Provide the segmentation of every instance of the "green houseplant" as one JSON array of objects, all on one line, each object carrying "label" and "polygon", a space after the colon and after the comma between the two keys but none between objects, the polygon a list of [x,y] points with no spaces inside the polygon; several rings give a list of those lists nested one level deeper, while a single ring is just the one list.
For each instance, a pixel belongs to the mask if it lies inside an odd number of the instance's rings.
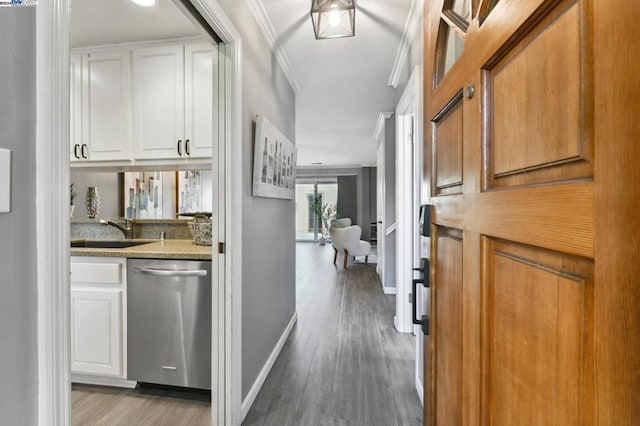
[{"label": "green houseplant", "polygon": [[319,240],[320,244],[323,245],[326,243],[326,239],[328,234],[330,220],[336,217],[336,208],[335,204],[331,204],[327,203],[323,204],[321,196],[316,196],[312,201],[311,207],[317,219],[317,223],[320,224],[320,228],[321,234]]}]

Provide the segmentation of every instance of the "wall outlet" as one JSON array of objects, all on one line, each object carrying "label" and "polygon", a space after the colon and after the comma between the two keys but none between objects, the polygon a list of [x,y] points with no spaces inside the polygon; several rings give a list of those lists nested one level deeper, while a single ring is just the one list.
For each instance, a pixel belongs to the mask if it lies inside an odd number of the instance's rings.
[{"label": "wall outlet", "polygon": [[0,213],[10,213],[11,188],[11,151],[6,149],[0,149]]}]

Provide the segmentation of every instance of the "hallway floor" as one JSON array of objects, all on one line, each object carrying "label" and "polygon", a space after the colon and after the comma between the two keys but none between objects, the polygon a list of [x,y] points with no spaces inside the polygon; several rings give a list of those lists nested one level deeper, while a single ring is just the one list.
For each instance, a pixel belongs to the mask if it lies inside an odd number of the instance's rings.
[{"label": "hallway floor", "polygon": [[413,336],[396,332],[393,326],[395,307],[395,296],[383,295],[374,265],[350,264],[347,270],[332,265],[333,251],[330,245],[320,246],[315,243],[297,243],[297,303],[298,321],[250,411],[242,425],[365,425],[369,426],[422,425],[422,407],[415,389],[415,341]]}]

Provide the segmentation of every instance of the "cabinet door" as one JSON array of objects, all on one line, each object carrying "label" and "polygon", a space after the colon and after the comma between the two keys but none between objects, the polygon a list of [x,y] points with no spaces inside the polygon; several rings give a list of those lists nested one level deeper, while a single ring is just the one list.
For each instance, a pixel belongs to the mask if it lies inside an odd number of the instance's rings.
[{"label": "cabinet door", "polygon": [[81,90],[82,80],[82,60],[80,54],[72,54],[70,57],[70,162],[78,161],[82,160],[81,147],[82,142],[81,125],[82,120],[81,113],[81,98],[82,94]]},{"label": "cabinet door", "polygon": [[77,373],[121,376],[123,372],[122,323],[122,311],[123,289],[116,289],[71,288],[71,366],[72,372]]},{"label": "cabinet door", "polygon": [[133,53],[134,85],[135,104],[134,109],[134,132],[136,144],[135,153],[135,159],[155,159],[178,158],[184,155],[185,149],[184,124],[184,56],[182,44],[136,49]]},{"label": "cabinet door", "polygon": [[195,43],[185,45],[185,153],[187,157],[200,158],[212,157],[212,141],[217,133],[217,87],[218,81],[217,48],[209,43]]},{"label": "cabinet door", "polygon": [[131,132],[131,68],[129,51],[116,51],[85,54],[82,59],[82,76],[83,80],[82,89],[82,158],[94,161],[127,160],[130,156]]}]

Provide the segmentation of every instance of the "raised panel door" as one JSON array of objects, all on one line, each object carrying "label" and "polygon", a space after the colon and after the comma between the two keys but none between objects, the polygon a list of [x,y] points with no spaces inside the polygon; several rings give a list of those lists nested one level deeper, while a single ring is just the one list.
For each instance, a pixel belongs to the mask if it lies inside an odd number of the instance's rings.
[{"label": "raised panel door", "polygon": [[81,112],[82,98],[82,58],[80,54],[71,54],[70,57],[70,161],[74,162],[83,160],[82,155],[82,116]]},{"label": "raised panel door", "polygon": [[187,157],[196,158],[211,157],[213,141],[217,137],[218,127],[217,88],[218,80],[218,71],[217,48],[209,43],[185,44],[185,148],[184,152]]},{"label": "raised panel door", "polygon": [[123,352],[122,341],[123,331],[122,317],[123,289],[96,289],[80,287],[71,289],[71,369],[73,373],[93,374],[115,376],[123,376]]},{"label": "raised panel door", "polygon": [[134,92],[134,119],[135,159],[163,159],[180,158],[184,156],[185,149],[184,122],[184,45],[163,46],[134,49],[133,54]]},{"label": "raised panel door", "polygon": [[100,161],[126,160],[130,159],[131,135],[131,64],[129,51],[106,52],[89,53],[82,55],[82,141],[80,153],[83,160]]},{"label": "raised panel door", "polygon": [[[636,20],[640,5],[632,1],[597,2],[586,0],[463,1],[471,10],[471,21],[462,19],[452,0],[438,0],[425,6],[425,183],[431,192],[432,220],[438,241],[432,240],[431,336],[425,368],[431,375],[425,382],[425,425],[506,425],[633,424],[640,415],[639,381],[631,373],[640,362],[636,343],[640,338],[640,294],[637,238],[640,228],[637,212],[638,188],[630,183],[639,179],[638,121],[632,118],[639,109],[637,77],[640,67],[631,47],[639,32]],[[464,241],[459,250],[442,232],[458,231]],[[452,32],[458,40],[452,54],[446,41]],[[460,276],[460,284],[451,292],[452,277]]]}]

